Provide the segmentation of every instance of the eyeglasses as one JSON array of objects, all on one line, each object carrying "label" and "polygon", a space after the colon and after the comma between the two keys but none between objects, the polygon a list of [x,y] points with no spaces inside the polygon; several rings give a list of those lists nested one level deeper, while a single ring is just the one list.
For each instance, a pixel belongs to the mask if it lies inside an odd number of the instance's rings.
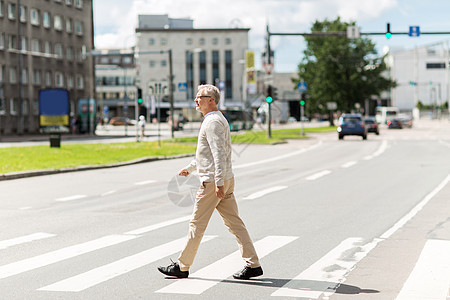
[{"label": "eyeglasses", "polygon": [[196,99],[199,98],[209,97],[212,98],[211,96],[203,95],[201,96],[196,96]]}]

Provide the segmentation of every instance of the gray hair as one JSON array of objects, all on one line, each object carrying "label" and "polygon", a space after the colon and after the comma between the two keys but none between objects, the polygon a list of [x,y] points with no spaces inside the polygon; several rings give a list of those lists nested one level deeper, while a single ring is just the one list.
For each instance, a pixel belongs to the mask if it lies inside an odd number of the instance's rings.
[{"label": "gray hair", "polygon": [[220,100],[220,92],[218,88],[216,86],[208,84],[203,84],[205,85],[199,85],[198,87],[198,91],[205,90],[206,90],[207,94],[213,98],[217,106]]}]

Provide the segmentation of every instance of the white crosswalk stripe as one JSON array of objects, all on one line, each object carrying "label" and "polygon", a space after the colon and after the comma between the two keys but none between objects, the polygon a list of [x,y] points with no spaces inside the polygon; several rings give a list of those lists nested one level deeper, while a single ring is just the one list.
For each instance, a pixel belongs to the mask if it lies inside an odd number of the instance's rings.
[{"label": "white crosswalk stripe", "polygon": [[450,241],[444,240],[428,240],[425,245],[417,262],[413,270],[402,289],[396,300],[420,300],[424,299],[433,300],[445,300],[449,296],[450,282]]},{"label": "white crosswalk stripe", "polygon": [[5,249],[9,247],[34,241],[43,239],[56,236],[55,234],[46,233],[40,232],[36,233],[35,233],[24,236],[19,237],[10,239],[8,240],[0,241],[0,249]]},{"label": "white crosswalk stripe", "polygon": [[[159,290],[155,293],[195,294],[200,294],[217,284],[242,268],[242,261],[240,252],[237,251],[229,255],[202,269],[190,275],[191,279],[187,280],[179,280],[174,283]],[[268,236],[254,243],[254,245],[260,259],[261,258],[297,239],[299,237],[287,236]]]},{"label": "white crosswalk stripe", "polygon": [[57,250],[44,254],[12,263],[6,265],[0,266],[0,279],[6,278],[12,276],[32,270],[71,258],[93,251],[124,242],[135,238],[138,236],[124,235],[110,235],[98,239]]},{"label": "white crosswalk stripe", "polygon": [[[345,277],[351,269],[375,247],[379,240],[375,240],[365,245],[362,245],[363,239],[359,238],[348,238],[341,243],[312,265],[290,281],[286,286],[281,288],[274,292],[271,296],[293,297],[299,298],[318,299],[323,293],[325,297],[331,296],[334,292],[339,284],[345,280]],[[300,285],[306,281],[310,282],[315,281],[314,287],[312,284],[308,287],[303,286],[296,288],[290,286],[295,284]],[[350,260],[344,253],[353,253]]]},{"label": "white crosswalk stripe", "polygon": [[[177,252],[181,251],[186,241],[184,237],[171,242],[158,246],[119,260],[109,264],[99,267],[78,275],[55,283],[41,288],[38,290],[53,291],[79,292],[96,285],[146,265]],[[211,240],[217,236],[203,236],[202,243]]]}]

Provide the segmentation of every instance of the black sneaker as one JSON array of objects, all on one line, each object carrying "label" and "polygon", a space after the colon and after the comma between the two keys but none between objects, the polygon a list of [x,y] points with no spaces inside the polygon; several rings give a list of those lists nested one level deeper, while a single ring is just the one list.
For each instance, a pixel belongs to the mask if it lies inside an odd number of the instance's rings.
[{"label": "black sneaker", "polygon": [[245,266],[240,272],[233,274],[233,277],[236,279],[248,279],[252,277],[255,277],[263,275],[263,271],[261,267],[252,268],[247,266]]},{"label": "black sneaker", "polygon": [[178,262],[171,262],[173,263],[166,267],[158,267],[158,270],[162,273],[166,275],[175,277],[180,278],[187,278],[189,274],[189,271],[181,271],[179,266]]}]

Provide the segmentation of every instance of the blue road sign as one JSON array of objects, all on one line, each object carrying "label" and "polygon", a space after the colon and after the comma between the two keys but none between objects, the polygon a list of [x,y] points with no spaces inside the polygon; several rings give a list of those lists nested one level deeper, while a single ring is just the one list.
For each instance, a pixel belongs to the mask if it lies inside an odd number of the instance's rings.
[{"label": "blue road sign", "polygon": [[186,92],[187,90],[187,83],[185,82],[182,82],[178,83],[178,90],[181,92]]},{"label": "blue road sign", "polygon": [[297,90],[300,92],[306,92],[307,88],[307,83],[303,81],[302,81],[300,82],[299,82],[297,86]]},{"label": "blue road sign", "polygon": [[419,37],[420,35],[420,27],[418,26],[410,26],[409,29],[409,36],[414,37]]}]

